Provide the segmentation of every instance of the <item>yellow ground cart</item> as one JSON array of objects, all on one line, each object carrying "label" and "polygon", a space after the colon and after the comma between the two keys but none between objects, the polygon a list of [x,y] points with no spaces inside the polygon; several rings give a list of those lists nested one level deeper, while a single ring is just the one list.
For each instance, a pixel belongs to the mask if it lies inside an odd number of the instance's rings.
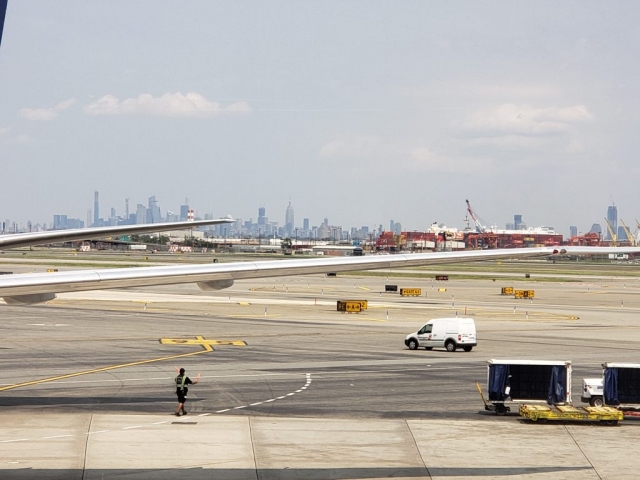
[{"label": "yellow ground cart", "polygon": [[571,405],[558,406],[536,405],[522,404],[519,408],[519,412],[521,417],[529,419],[534,422],[559,421],[598,421],[605,425],[617,425],[624,417],[623,412],[615,408],[606,406],[600,407],[575,407]]}]

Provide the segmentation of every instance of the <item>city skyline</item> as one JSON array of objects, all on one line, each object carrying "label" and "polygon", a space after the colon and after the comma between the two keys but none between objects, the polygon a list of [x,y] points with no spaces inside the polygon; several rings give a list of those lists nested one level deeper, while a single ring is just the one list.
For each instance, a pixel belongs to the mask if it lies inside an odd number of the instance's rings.
[{"label": "city skyline", "polygon": [[109,216],[111,206],[122,215],[128,197],[130,214],[152,194],[164,205],[176,208],[187,196],[198,211],[254,219],[256,205],[265,205],[279,223],[290,198],[298,216],[318,223],[327,215],[335,225],[387,225],[392,218],[406,230],[420,230],[435,221],[463,227],[464,199],[468,197],[484,219],[501,227],[520,213],[528,226],[549,225],[566,234],[570,224],[585,232],[595,222],[602,224],[613,194],[623,219],[635,220],[635,180],[640,172],[635,156],[640,143],[636,134],[640,69],[634,54],[640,35],[634,20],[640,13],[640,3],[615,3],[605,8],[598,2],[573,0],[532,4],[496,0],[491,7],[460,1],[442,3],[369,1],[298,4],[276,0],[247,9],[242,4],[193,0],[179,9],[170,1],[56,4],[42,0],[9,1],[0,55],[0,151],[3,161],[3,185],[0,191],[0,217],[49,223],[56,213],[85,221],[94,190],[100,191],[99,216]]},{"label": "city skyline", "polygon": [[[403,231],[426,231],[434,223],[461,230],[465,228],[475,228],[467,212],[461,222],[433,221],[425,223],[420,229],[406,229],[402,222],[391,219],[368,224],[361,222],[351,225],[334,222],[329,225],[329,217],[325,216],[314,221],[304,214],[299,222],[295,223],[293,201],[289,200],[283,214],[274,213],[269,217],[267,207],[263,204],[255,208],[253,215],[243,216],[202,211],[189,205],[189,198],[185,197],[178,209],[164,208],[161,201],[153,195],[147,197],[147,205],[138,202],[134,213],[129,213],[130,196],[123,199],[123,215],[118,214],[118,208],[110,205],[102,211],[110,211],[108,218],[100,216],[100,191],[93,191],[93,209],[86,210],[87,218],[86,223],[68,213],[57,213],[52,216],[53,220],[39,222],[31,220],[19,221],[7,218],[2,221],[6,232],[11,232],[12,228],[7,222],[15,224],[16,231],[29,231],[33,225],[42,228],[81,228],[91,226],[100,226],[166,222],[188,220],[190,210],[195,219],[211,219],[231,215],[243,227],[238,229],[247,233],[250,225],[261,229],[263,235],[272,234],[293,237],[304,232],[308,235],[311,230],[324,226],[346,232],[364,228],[368,231],[392,231],[396,233]],[[567,239],[574,235],[595,231],[602,234],[602,240],[611,240],[611,236],[606,226],[600,226],[601,222],[594,221],[589,228],[580,226],[571,225],[561,228],[551,225],[543,225],[553,228]],[[534,228],[542,226],[527,224],[525,214],[512,214],[513,221],[486,223],[486,227],[511,230]],[[627,235],[622,226],[617,224],[617,205],[607,205],[606,217],[618,239],[626,239]],[[631,222],[631,229],[635,230],[636,222]],[[76,210],[83,210],[79,206]]]}]

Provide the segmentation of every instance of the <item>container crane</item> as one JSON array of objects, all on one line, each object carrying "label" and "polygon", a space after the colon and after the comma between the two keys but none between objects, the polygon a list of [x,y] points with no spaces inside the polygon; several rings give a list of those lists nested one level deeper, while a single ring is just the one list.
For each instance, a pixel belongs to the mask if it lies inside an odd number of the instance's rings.
[{"label": "container crane", "polygon": [[486,227],[482,225],[472,208],[468,199],[466,201],[467,206],[467,210],[474,223],[475,227],[477,233],[485,233],[486,231]]},{"label": "container crane", "polygon": [[610,236],[611,238],[611,246],[617,246],[618,244],[617,240],[617,236],[610,224],[608,220],[605,217],[605,222]]},{"label": "container crane", "polygon": [[621,219],[620,221],[622,225],[624,231],[631,246],[636,246],[636,240],[634,236],[631,233],[629,229],[623,220]]}]

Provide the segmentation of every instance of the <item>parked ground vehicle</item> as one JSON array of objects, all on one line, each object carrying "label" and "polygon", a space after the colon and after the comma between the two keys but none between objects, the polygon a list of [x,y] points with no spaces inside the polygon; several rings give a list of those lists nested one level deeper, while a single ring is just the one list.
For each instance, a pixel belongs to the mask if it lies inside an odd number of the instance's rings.
[{"label": "parked ground vehicle", "polygon": [[592,406],[603,406],[603,382],[602,378],[583,378],[583,387],[581,397],[581,402],[588,403]]},{"label": "parked ground vehicle", "polygon": [[477,345],[476,329],[474,320],[471,318],[456,317],[454,318],[443,318],[433,319],[428,322],[418,331],[410,334],[405,338],[405,344],[409,349],[414,350],[420,347],[424,347],[428,350],[435,348],[444,348],[451,353],[458,348],[462,348],[467,352],[471,351],[473,347]]}]

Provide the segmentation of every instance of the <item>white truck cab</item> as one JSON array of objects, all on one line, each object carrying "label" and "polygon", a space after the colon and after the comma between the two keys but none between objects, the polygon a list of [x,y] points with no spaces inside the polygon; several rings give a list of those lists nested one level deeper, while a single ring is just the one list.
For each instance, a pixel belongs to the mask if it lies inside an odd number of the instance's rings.
[{"label": "white truck cab", "polygon": [[428,350],[435,348],[444,348],[450,352],[454,352],[458,347],[462,348],[467,352],[471,351],[473,347],[477,345],[475,321],[471,318],[461,317],[454,318],[444,318],[432,319],[424,325],[416,332],[409,334],[405,339],[405,344],[409,349],[414,350],[422,346]]},{"label": "white truck cab", "polygon": [[583,387],[581,397],[581,402],[588,403],[592,406],[603,406],[603,378],[583,378]]}]

